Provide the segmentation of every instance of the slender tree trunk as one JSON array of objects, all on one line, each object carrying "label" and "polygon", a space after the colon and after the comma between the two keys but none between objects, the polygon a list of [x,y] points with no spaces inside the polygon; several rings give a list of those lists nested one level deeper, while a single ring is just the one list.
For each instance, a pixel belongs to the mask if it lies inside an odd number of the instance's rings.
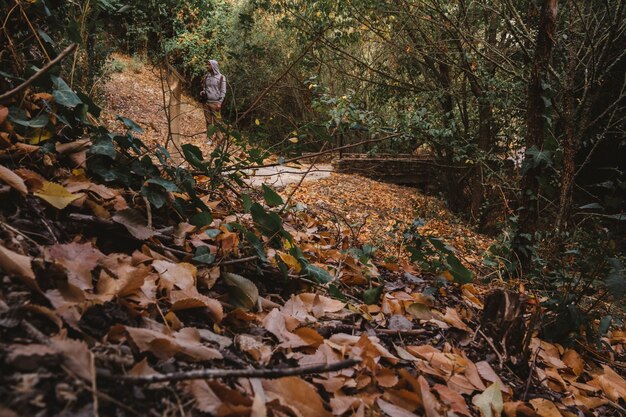
[{"label": "slender tree trunk", "polygon": [[521,205],[519,209],[518,228],[513,241],[513,246],[520,263],[522,271],[528,270],[531,259],[530,246],[534,244],[534,235],[537,228],[538,212],[539,183],[538,178],[541,174],[541,169],[533,164],[534,160],[530,162],[528,152],[532,147],[541,149],[543,145],[546,125],[545,120],[546,110],[543,99],[543,91],[542,84],[546,79],[552,51],[555,40],[555,33],[558,4],[558,0],[544,0],[542,5],[536,43],[535,53],[531,69],[531,74],[528,89],[527,128],[525,144],[526,148],[525,162],[529,164],[521,179]]},{"label": "slender tree trunk", "polygon": [[570,45],[569,56],[567,86],[564,93],[563,106],[564,138],[563,145],[563,166],[561,176],[561,183],[559,209],[556,224],[557,230],[563,230],[566,226],[571,211],[573,188],[575,180],[576,166],[576,155],[578,151],[579,142],[578,138],[579,134],[575,133],[574,122],[574,85],[575,81],[574,77],[575,55],[573,48]]}]

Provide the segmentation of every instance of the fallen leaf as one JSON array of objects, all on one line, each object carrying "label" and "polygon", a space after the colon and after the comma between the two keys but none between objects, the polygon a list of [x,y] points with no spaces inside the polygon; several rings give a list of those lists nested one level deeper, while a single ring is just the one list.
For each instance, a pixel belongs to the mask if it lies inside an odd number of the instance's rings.
[{"label": "fallen leaf", "polygon": [[9,114],[9,110],[8,108],[4,106],[0,106],[0,125],[2,125],[8,116]]},{"label": "fallen leaf", "polygon": [[558,409],[552,401],[542,398],[536,398],[529,401],[532,405],[537,413],[541,417],[563,417]]},{"label": "fallen leaf", "polygon": [[105,256],[90,243],[70,243],[68,244],[57,244],[47,248],[48,257],[53,261],[63,266],[67,270],[69,283],[83,290],[89,290],[93,288],[92,277],[92,271]]},{"label": "fallen leaf", "polygon": [[82,194],[72,194],[63,186],[46,180],[40,190],[34,193],[34,195],[44,200],[54,207],[60,210],[63,209],[77,199],[83,196]]},{"label": "fallen leaf", "polygon": [[1,165],[0,166],[0,180],[16,190],[23,195],[28,194],[28,190],[26,185],[23,179],[18,175],[11,170]]},{"label": "fallen leaf", "polygon": [[571,349],[567,349],[564,354],[562,358],[563,362],[569,367],[576,376],[580,376],[584,369],[584,362],[581,356],[575,350]]},{"label": "fallen leaf", "polygon": [[171,309],[172,311],[176,311],[195,308],[207,308],[212,318],[215,323],[220,323],[223,317],[223,309],[221,303],[204,295],[199,293],[195,287],[191,287],[184,290],[176,290],[171,292],[170,296],[170,300],[172,304]]},{"label": "fallen leaf", "polygon": [[385,413],[392,417],[417,417],[419,416],[405,409],[383,400],[379,398],[376,403],[381,410]]},{"label": "fallen leaf", "polygon": [[50,346],[62,355],[64,366],[77,376],[87,381],[91,382],[94,376],[92,370],[92,354],[85,342],[71,339],[65,339],[58,337],[54,337],[50,339]]},{"label": "fallen leaf", "polygon": [[160,286],[170,293],[175,288],[182,290],[193,288],[196,286],[196,281],[195,277],[198,270],[193,265],[183,262],[179,263],[175,263],[163,260],[155,260],[152,264],[153,268],[159,273],[160,279]]},{"label": "fallen leaf", "polygon": [[431,311],[430,307],[425,304],[419,303],[413,303],[408,306],[406,310],[414,317],[419,320],[430,320],[434,317]]},{"label": "fallen leaf", "polygon": [[169,336],[159,331],[149,329],[137,328],[126,326],[124,328],[132,341],[141,352],[152,352],[157,358],[165,360],[177,354],[180,354],[189,359],[197,361],[204,361],[216,359],[222,359],[222,355],[217,350],[205,346],[200,343],[200,337],[196,329],[188,328],[182,329],[178,332],[173,333],[173,336]]},{"label": "fallen leaf", "polygon": [[31,288],[38,289],[38,286],[35,280],[35,275],[31,265],[32,257],[20,254],[8,249],[1,245],[0,246],[0,269],[1,269],[12,275],[18,276],[25,279],[27,283]]},{"label": "fallen leaf", "polygon": [[609,367],[605,365],[602,365],[603,373],[598,375],[590,381],[588,383],[589,385],[600,388],[611,401],[618,401],[620,398],[626,400],[626,381]]},{"label": "fallen leaf", "polygon": [[324,407],[323,402],[321,398],[314,387],[299,377],[287,377],[274,380],[265,380],[262,382],[268,401],[278,400],[284,406],[288,408],[295,414],[300,417],[330,417],[331,415]]},{"label": "fallen leaf", "polygon": [[257,303],[259,295],[258,289],[254,283],[243,276],[227,272],[223,272],[222,276],[229,289],[230,299],[233,304],[246,310],[251,310]]},{"label": "fallen leaf", "polygon": [[446,312],[443,318],[443,321],[458,329],[463,330],[469,333],[472,331],[461,319],[458,314],[457,310],[446,306]]},{"label": "fallen leaf", "polygon": [[302,269],[302,267],[299,261],[293,256],[287,253],[279,251],[276,251],[277,254],[281,260],[283,262],[288,266],[291,271],[292,269],[294,273],[299,274]]},{"label": "fallen leaf", "polygon": [[117,212],[112,216],[112,220],[124,226],[132,236],[139,240],[146,240],[155,235],[155,231],[147,226],[147,223],[142,214],[136,209],[129,208]]},{"label": "fallen leaf", "polygon": [[495,382],[486,389],[483,393],[475,395],[472,399],[472,403],[480,410],[482,417],[500,417],[503,410],[503,398],[499,382]]},{"label": "fallen leaf", "polygon": [[430,387],[424,376],[419,376],[418,381],[424,409],[427,417],[440,417],[442,416],[439,410],[439,405],[435,397],[430,390]]},{"label": "fallen leaf", "polygon": [[435,384],[433,389],[437,394],[444,405],[451,411],[459,415],[463,415],[471,417],[471,413],[463,396],[457,392],[449,388],[448,386],[439,384]]},{"label": "fallen leaf", "polygon": [[216,381],[191,381],[186,384],[187,391],[188,389],[196,401],[195,407],[202,412],[210,414],[217,417],[236,416],[249,415],[252,404],[252,400],[241,395],[238,391],[231,389]]}]

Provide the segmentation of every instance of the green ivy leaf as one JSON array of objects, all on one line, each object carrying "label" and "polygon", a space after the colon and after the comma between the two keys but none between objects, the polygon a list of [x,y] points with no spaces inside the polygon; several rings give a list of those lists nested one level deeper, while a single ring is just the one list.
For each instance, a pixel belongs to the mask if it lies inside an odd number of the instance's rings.
[{"label": "green ivy leaf", "polygon": [[64,107],[73,108],[83,103],[76,93],[66,84],[64,80],[59,77],[52,75],[51,78],[54,85],[54,89],[52,94],[54,99],[56,103]]},{"label": "green ivy leaf", "polygon": [[202,247],[198,247],[193,258],[192,259],[196,261],[204,264],[211,265],[215,261],[216,257],[214,254],[210,253],[210,249],[209,248],[205,246],[200,246]]},{"label": "green ivy leaf", "polygon": [[163,190],[152,185],[142,186],[141,192],[156,209],[160,208],[164,206],[167,200],[167,196]]},{"label": "green ivy leaf", "polygon": [[333,280],[333,277],[324,269],[315,265],[309,264],[304,267],[303,272],[309,277],[322,284],[327,283]]},{"label": "green ivy leaf", "polygon": [[473,278],[472,272],[465,267],[455,255],[449,254],[446,259],[448,267],[450,268],[450,272],[454,278],[455,282],[459,283],[464,284],[472,282]]},{"label": "green ivy leaf", "polygon": [[213,218],[210,212],[209,212],[203,211],[205,212],[198,213],[194,215],[189,218],[189,223],[197,227],[203,227],[212,223],[213,219]]},{"label": "green ivy leaf", "polygon": [[263,196],[265,201],[269,207],[276,207],[284,204],[283,200],[279,194],[278,194],[268,186],[265,184],[262,185],[263,192]]},{"label": "green ivy leaf", "polygon": [[151,184],[155,184],[162,187],[167,191],[172,192],[179,192],[180,190],[176,184],[171,181],[162,178],[156,177],[158,178],[151,178],[146,181],[147,183]]},{"label": "green ivy leaf", "polygon": [[116,119],[122,122],[127,128],[131,130],[139,133],[143,133],[144,131],[141,127],[132,120],[128,118],[121,116],[118,115]]},{"label": "green ivy leaf", "polygon": [[384,286],[380,285],[382,286],[377,287],[373,287],[363,292],[363,300],[367,305],[377,304],[378,301],[382,293]]},{"label": "green ivy leaf", "polygon": [[275,213],[269,213],[258,203],[253,203],[250,210],[254,222],[258,230],[264,235],[273,239],[276,239],[283,232],[282,221],[280,217]]},{"label": "green ivy leaf", "polygon": [[89,149],[89,153],[95,155],[102,155],[107,156],[112,159],[115,159],[117,155],[117,152],[113,143],[110,138],[100,138],[92,141],[92,145]]}]

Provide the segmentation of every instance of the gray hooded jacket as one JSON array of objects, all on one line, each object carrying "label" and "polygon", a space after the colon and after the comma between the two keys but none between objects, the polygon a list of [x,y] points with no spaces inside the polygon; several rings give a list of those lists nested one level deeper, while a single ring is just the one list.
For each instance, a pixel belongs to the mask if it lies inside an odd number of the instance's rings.
[{"label": "gray hooded jacket", "polygon": [[226,80],[224,75],[220,72],[217,61],[213,60],[209,60],[210,64],[212,68],[213,72],[205,76],[203,82],[203,86],[206,97],[208,103],[217,103],[221,104],[223,102],[226,92]]}]

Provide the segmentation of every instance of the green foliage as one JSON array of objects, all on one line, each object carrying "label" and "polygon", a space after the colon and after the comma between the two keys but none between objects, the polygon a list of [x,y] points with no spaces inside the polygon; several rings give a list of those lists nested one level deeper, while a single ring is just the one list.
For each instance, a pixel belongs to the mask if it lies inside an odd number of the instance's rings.
[{"label": "green foliage", "polygon": [[403,234],[404,241],[407,249],[411,255],[411,261],[418,263],[423,270],[433,273],[439,273],[447,271],[451,274],[456,282],[463,284],[473,281],[473,273],[465,267],[456,256],[454,248],[447,245],[439,238],[432,236],[424,236],[417,230],[425,224],[421,219],[417,219],[412,224]]}]

